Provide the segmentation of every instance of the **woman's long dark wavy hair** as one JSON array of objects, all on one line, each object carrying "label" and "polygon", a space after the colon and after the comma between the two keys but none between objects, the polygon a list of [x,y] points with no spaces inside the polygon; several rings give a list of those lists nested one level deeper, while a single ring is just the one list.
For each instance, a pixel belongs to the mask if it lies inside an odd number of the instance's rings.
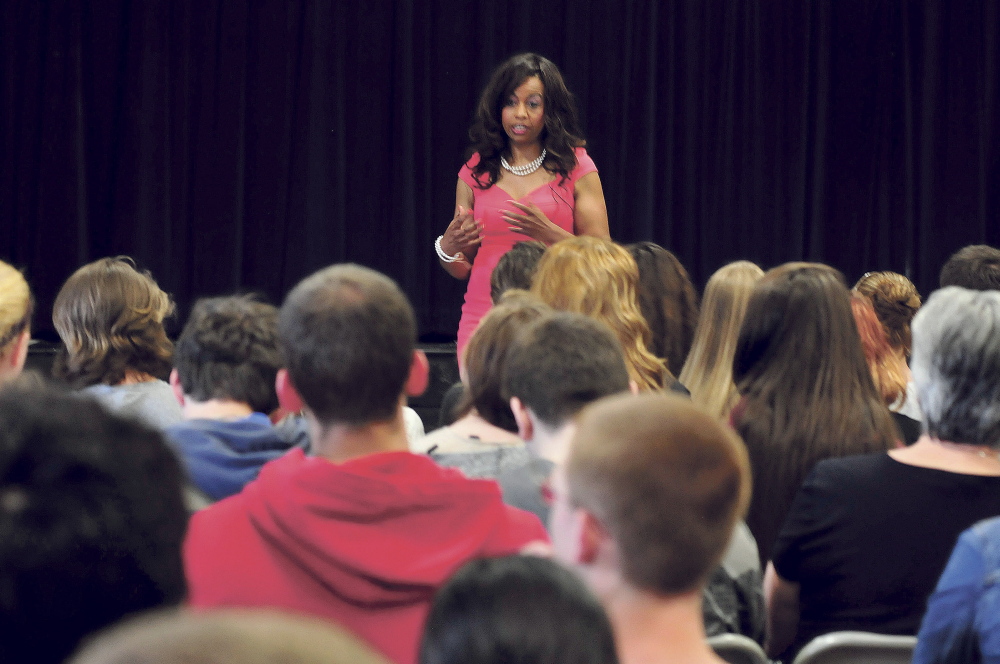
[{"label": "woman's long dark wavy hair", "polygon": [[473,175],[483,190],[493,186],[500,178],[500,157],[510,155],[507,135],[501,121],[502,109],[515,90],[529,77],[537,76],[543,84],[544,118],[545,129],[540,140],[548,153],[542,167],[566,179],[577,164],[574,149],[586,145],[579,123],[575,102],[555,64],[543,57],[533,53],[525,53],[511,57],[496,69],[480,98],[469,133],[471,144],[467,158],[478,152],[481,159],[473,169]]}]

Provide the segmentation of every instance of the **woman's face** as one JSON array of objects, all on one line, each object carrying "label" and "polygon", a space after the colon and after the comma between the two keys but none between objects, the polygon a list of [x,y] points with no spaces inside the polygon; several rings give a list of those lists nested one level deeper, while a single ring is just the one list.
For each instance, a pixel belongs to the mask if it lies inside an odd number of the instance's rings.
[{"label": "woman's face", "polygon": [[539,142],[541,135],[544,130],[544,87],[540,79],[536,76],[531,76],[523,81],[514,91],[507,100],[502,110],[501,118],[504,129],[511,144],[528,145]]}]

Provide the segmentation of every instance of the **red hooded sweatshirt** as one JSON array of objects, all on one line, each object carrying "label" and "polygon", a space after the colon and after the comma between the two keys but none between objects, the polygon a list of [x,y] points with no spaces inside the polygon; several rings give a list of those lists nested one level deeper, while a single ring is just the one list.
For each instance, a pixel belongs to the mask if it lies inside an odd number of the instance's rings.
[{"label": "red hooded sweatshirt", "polygon": [[423,625],[434,592],[463,563],[474,558],[515,553],[529,542],[548,539],[536,516],[504,505],[497,485],[493,481],[467,479],[457,471],[440,467],[428,458],[404,452],[376,454],[337,464],[295,450],[264,466],[257,480],[248,484],[242,492],[193,515],[183,551],[192,607],[274,607],[325,617],[348,628],[399,664],[414,664]]}]

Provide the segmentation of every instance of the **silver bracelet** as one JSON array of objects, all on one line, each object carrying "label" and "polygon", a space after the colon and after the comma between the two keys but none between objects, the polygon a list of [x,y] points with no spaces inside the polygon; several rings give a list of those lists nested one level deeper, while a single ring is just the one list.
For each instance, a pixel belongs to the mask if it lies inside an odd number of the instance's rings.
[{"label": "silver bracelet", "polygon": [[446,254],[441,245],[441,241],[443,238],[443,234],[435,239],[434,245],[437,255],[442,262],[451,263],[462,261],[465,257],[460,252],[453,256]]}]

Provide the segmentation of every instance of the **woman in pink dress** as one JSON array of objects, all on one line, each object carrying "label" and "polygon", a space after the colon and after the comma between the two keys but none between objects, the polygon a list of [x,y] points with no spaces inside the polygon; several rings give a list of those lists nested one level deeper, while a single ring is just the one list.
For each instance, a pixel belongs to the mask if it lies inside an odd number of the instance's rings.
[{"label": "woman in pink dress", "polygon": [[490,304],[490,274],[501,256],[519,241],[534,239],[550,245],[572,235],[589,235],[610,239],[605,201],[597,169],[585,150],[574,102],[556,65],[543,57],[529,53],[512,57],[497,68],[481,97],[470,132],[471,156],[459,172],[454,218],[434,244],[441,264],[454,278],[469,279],[458,334],[458,357]]}]

